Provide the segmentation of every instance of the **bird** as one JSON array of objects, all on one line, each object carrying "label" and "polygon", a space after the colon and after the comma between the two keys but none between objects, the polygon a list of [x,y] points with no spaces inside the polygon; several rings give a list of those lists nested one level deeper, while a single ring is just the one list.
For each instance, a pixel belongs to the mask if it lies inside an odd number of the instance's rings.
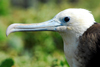
[{"label": "bird", "polygon": [[64,44],[64,50],[65,56],[70,67],[100,67],[100,23],[97,23],[94,18],[93,14],[89,10],[81,8],[70,8],[66,9],[58,13],[55,17],[50,20],[43,22],[39,23],[27,24],[22,24],[16,23],[9,25],[6,31],[6,35],[8,36],[9,34],[13,32],[30,31],[53,31],[58,32],[61,36],[63,40]]}]

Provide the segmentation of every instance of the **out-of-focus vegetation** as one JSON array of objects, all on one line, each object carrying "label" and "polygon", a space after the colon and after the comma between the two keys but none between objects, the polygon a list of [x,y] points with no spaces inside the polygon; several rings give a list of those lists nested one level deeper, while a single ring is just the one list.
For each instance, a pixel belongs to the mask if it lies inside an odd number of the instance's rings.
[{"label": "out-of-focus vegetation", "polygon": [[[49,20],[54,17],[57,13],[65,9],[70,8],[84,8],[90,10],[94,16],[97,22],[100,22],[100,0],[21,0],[0,0],[0,67],[69,67],[66,60],[63,50],[63,42],[61,37],[58,33],[54,32],[18,32],[10,34],[7,38],[6,35],[6,30],[9,25],[13,23],[37,23]],[[18,3],[16,2],[18,1]],[[89,20],[91,20],[90,18]]]}]

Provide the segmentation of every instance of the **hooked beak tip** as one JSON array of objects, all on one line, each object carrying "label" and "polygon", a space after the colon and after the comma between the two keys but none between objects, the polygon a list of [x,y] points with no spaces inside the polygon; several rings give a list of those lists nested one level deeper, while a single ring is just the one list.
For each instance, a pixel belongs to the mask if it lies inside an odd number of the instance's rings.
[{"label": "hooked beak tip", "polygon": [[17,24],[12,24],[7,28],[6,33],[7,38],[9,34],[13,32],[12,30],[13,30],[16,25]]}]

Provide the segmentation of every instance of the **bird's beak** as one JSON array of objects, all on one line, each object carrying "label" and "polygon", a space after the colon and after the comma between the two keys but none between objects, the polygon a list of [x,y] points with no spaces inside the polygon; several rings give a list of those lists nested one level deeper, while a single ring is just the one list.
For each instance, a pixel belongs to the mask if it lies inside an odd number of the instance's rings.
[{"label": "bird's beak", "polygon": [[7,29],[6,33],[7,37],[10,33],[14,32],[25,31],[57,31],[57,27],[62,25],[61,24],[61,23],[58,22],[58,21],[51,19],[53,20],[51,20],[44,22],[40,23],[28,24],[11,24]]}]

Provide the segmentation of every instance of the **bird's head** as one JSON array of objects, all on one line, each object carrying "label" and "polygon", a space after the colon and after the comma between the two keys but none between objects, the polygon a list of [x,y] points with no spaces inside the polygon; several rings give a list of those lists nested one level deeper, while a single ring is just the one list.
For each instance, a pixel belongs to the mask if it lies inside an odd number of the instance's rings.
[{"label": "bird's head", "polygon": [[40,23],[28,24],[12,24],[7,28],[6,35],[8,36],[11,32],[26,31],[56,31],[62,33],[66,33],[73,34],[78,33],[76,34],[81,34],[95,22],[93,15],[87,10],[83,9],[67,9],[63,11],[62,11],[59,13],[52,19],[51,20]]},{"label": "bird's head", "polygon": [[[79,36],[80,36],[91,26],[95,23],[94,17],[93,16],[88,10],[82,9],[67,9],[63,11],[62,11],[59,13],[52,19],[51,20],[40,23],[28,24],[12,24],[7,28],[6,35],[8,36],[11,32],[26,31],[56,31],[60,33],[64,41],[64,49],[66,57],[70,66],[72,67],[73,65],[72,59],[73,60],[74,60],[73,58],[75,50],[77,46],[79,39],[78,41]],[[73,66],[76,67],[78,66]]]}]

